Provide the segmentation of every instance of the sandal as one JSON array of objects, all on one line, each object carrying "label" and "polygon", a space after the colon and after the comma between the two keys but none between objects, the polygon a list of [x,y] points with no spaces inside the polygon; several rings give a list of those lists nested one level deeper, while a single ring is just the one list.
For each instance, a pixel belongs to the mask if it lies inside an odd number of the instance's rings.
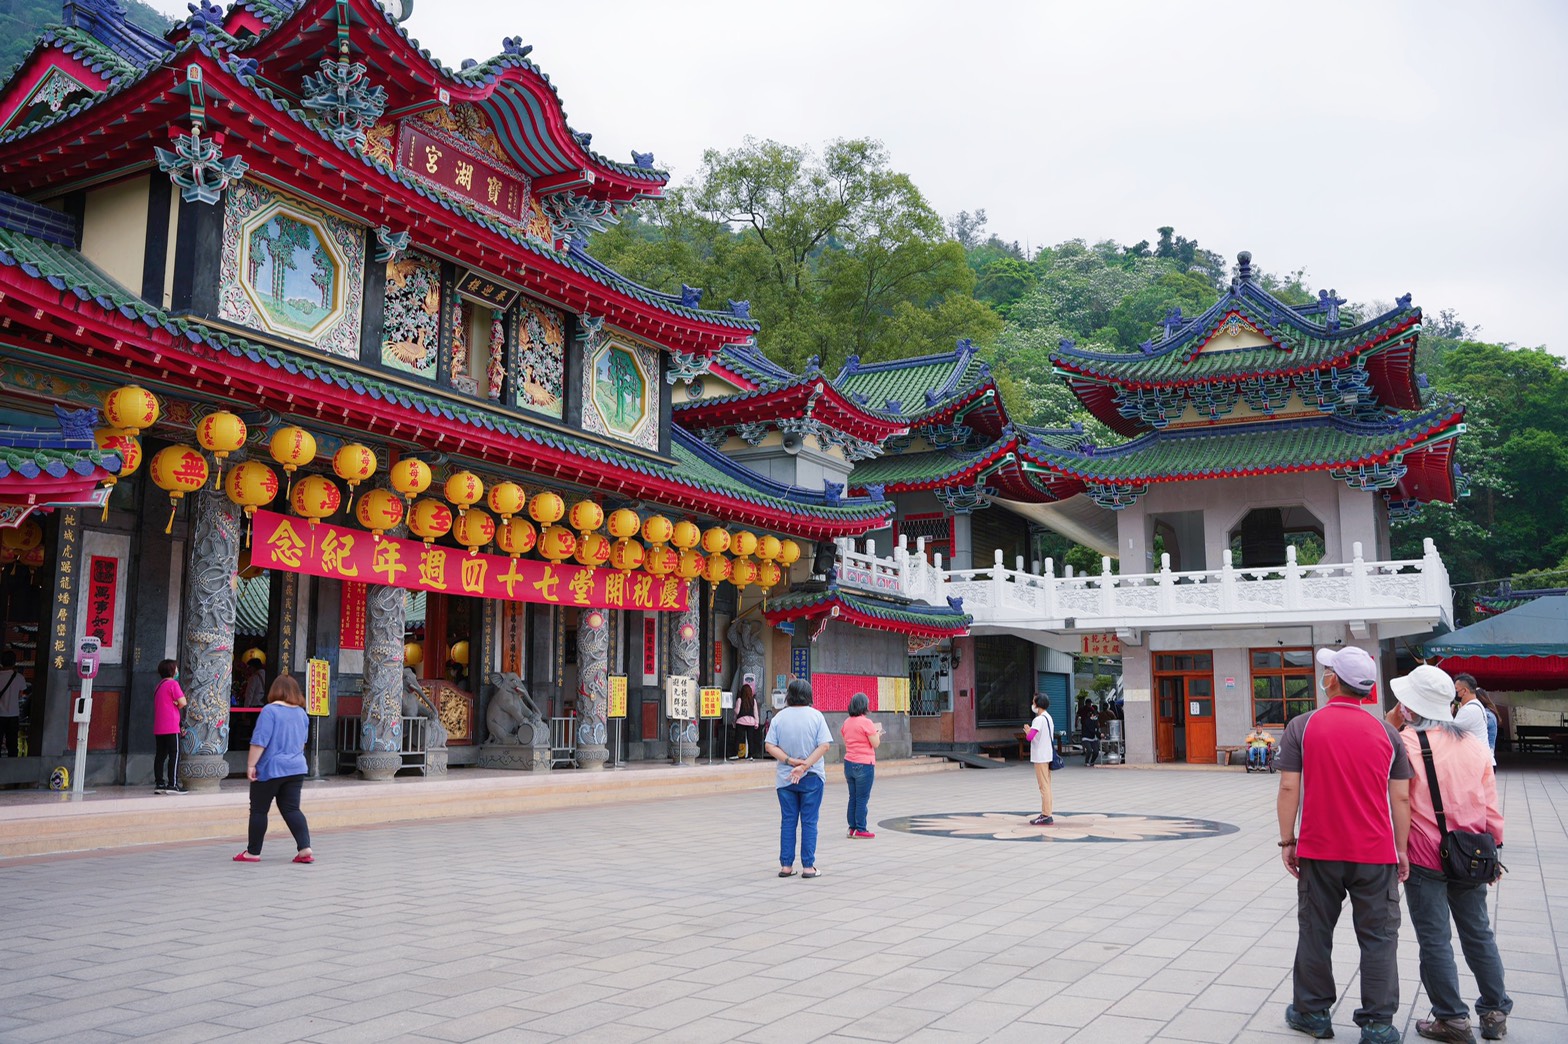
[{"label": "sandal", "polygon": [[250,854],[247,850],[241,852],[233,857],[233,861],[245,863],[255,863],[261,861],[261,856]]},{"label": "sandal", "polygon": [[801,875],[803,879],[813,879],[821,876],[821,872],[815,868],[803,869]]},{"label": "sandal", "polygon": [[782,878],[786,878],[794,876],[796,872],[792,867],[788,869],[781,869],[778,874],[778,877]]},{"label": "sandal", "polygon": [[292,861],[293,863],[306,864],[314,863],[314,859],[313,854],[302,853],[295,856]]}]

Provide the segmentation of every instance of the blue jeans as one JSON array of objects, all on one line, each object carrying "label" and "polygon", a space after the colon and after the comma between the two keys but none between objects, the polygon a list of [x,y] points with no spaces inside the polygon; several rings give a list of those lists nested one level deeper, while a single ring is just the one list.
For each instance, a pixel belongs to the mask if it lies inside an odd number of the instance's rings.
[{"label": "blue jeans", "polygon": [[823,777],[808,771],[800,782],[776,788],[781,811],[780,852],[779,866],[793,867],[795,859],[797,826],[799,831],[801,863],[804,868],[814,868],[819,814],[824,788]]},{"label": "blue jeans", "polygon": [[847,814],[849,830],[866,831],[869,796],[875,779],[875,765],[852,762],[845,760],[844,765],[844,773],[849,794]]},{"label": "blue jeans", "polygon": [[1404,889],[1412,923],[1419,943],[1419,967],[1421,981],[1431,999],[1433,1015],[1443,1020],[1470,1016],[1461,993],[1450,933],[1450,915],[1457,928],[1463,955],[1478,984],[1480,995],[1475,1006],[1478,1015],[1491,1011],[1510,1013],[1514,1004],[1504,988],[1504,971],[1486,909],[1488,890],[1484,885],[1449,883],[1440,872],[1413,864]]}]

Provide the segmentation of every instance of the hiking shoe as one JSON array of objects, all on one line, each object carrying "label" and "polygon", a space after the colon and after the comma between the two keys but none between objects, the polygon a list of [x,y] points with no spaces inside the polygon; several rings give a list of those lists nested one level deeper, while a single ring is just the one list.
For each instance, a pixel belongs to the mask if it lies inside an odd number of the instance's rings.
[{"label": "hiking shoe", "polygon": [[1468,1016],[1459,1018],[1420,1020],[1416,1023],[1417,1032],[1422,1037],[1433,1040],[1449,1042],[1453,1044],[1475,1044],[1475,1039]]},{"label": "hiking shoe", "polygon": [[876,837],[875,833],[864,830],[856,830],[851,832],[851,836],[855,838],[866,839],[873,839]]},{"label": "hiking shoe", "polygon": [[1334,1034],[1331,1017],[1328,1011],[1312,1012],[1300,1012],[1292,1005],[1288,1005],[1285,1012],[1285,1022],[1291,1028],[1320,1039],[1332,1038]]},{"label": "hiking shoe", "polygon": [[1480,1021],[1483,1039],[1496,1040],[1504,1038],[1507,1033],[1507,1013],[1500,1011],[1488,1011],[1480,1014]]},{"label": "hiking shoe", "polygon": [[183,794],[188,793],[188,789],[182,784],[175,784],[165,789],[163,793],[170,794]]},{"label": "hiking shoe", "polygon": [[1054,823],[1054,817],[1042,814],[1033,818],[1029,822],[1030,825],[1042,826],[1043,825],[1050,825]]},{"label": "hiking shoe", "polygon": [[1402,1035],[1389,1023],[1372,1023],[1362,1027],[1360,1040],[1362,1044],[1399,1044]]}]

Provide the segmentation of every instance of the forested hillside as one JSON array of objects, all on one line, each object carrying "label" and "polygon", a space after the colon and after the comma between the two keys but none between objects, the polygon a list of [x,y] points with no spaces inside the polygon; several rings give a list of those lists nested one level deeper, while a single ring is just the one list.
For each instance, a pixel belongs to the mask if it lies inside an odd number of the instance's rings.
[{"label": "forested hillside", "polygon": [[[0,0],[0,75],[8,72],[27,55],[44,27],[61,22],[62,0]],[[135,25],[160,34],[173,24],[171,20],[139,0],[122,0],[129,12],[130,21]]]},{"label": "forested hillside", "polygon": [[[1031,423],[1058,425],[1080,420],[1102,442],[1118,441],[1088,416],[1051,372],[1048,355],[1062,340],[1127,349],[1161,333],[1156,323],[1177,305],[1189,316],[1209,306],[1231,275],[1229,259],[1244,243],[1213,251],[1165,226],[1137,244],[1071,241],[1029,252],[988,230],[984,210],[943,220],[908,177],[892,169],[885,151],[874,141],[833,142],[821,151],[752,140],[729,153],[710,149],[696,178],[591,240],[592,253],[633,278],[663,290],[703,286],[707,306],[745,298],[762,325],[761,347],[797,370],[813,355],[831,373],[852,353],[868,361],[947,351],[960,336],[982,345],[1014,416]],[[1505,331],[1479,331],[1412,286],[1425,315],[1419,362],[1436,394],[1452,394],[1470,408],[1459,457],[1472,491],[1456,505],[1431,505],[1395,526],[1396,556],[1419,557],[1422,536],[1436,539],[1456,585],[1568,565],[1568,368],[1560,355],[1507,343]],[[1308,272],[1266,258],[1285,265],[1261,277],[1267,289],[1291,304],[1316,297]],[[1347,317],[1369,318],[1392,306],[1385,300],[1347,305]],[[1389,290],[1405,289],[1391,270]]]}]

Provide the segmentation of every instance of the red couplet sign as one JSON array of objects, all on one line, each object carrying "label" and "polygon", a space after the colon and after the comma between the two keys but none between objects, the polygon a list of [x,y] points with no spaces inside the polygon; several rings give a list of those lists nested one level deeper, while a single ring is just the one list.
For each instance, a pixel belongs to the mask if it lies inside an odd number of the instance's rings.
[{"label": "red couplet sign", "polygon": [[304,520],[259,509],[254,516],[252,564],[258,567],[415,590],[544,604],[653,611],[680,611],[686,608],[686,582],[679,579],[568,564],[554,564],[424,545],[420,542],[383,536],[378,542],[367,532],[324,523],[312,527]]}]

